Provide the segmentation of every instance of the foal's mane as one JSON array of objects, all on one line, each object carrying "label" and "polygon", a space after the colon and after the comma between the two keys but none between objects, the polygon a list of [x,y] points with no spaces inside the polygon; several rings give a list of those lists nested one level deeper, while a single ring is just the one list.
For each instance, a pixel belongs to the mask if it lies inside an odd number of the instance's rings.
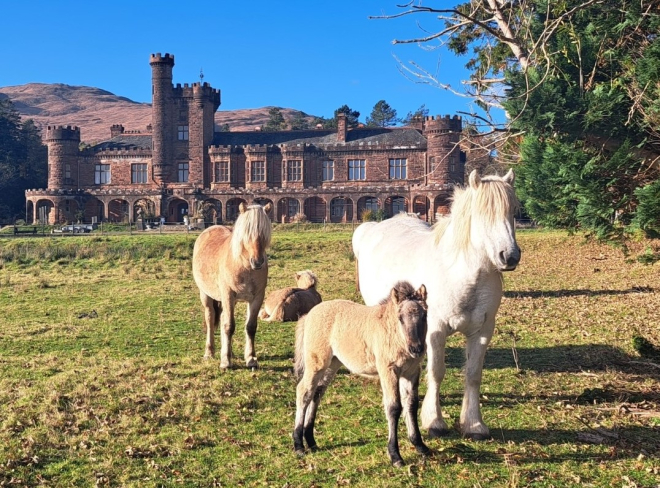
[{"label": "foal's mane", "polygon": [[233,258],[239,260],[248,243],[260,240],[263,247],[269,247],[271,239],[271,225],[269,217],[260,205],[257,204],[248,206],[244,212],[240,213],[236,221],[232,232],[231,241],[231,249]]},{"label": "foal's mane", "polygon": [[460,252],[468,251],[470,244],[472,219],[480,219],[485,226],[491,226],[496,222],[509,218],[512,213],[516,211],[519,205],[513,186],[505,181],[502,177],[495,175],[482,177],[476,189],[469,185],[465,187],[455,187],[449,216],[443,217],[434,224],[433,229],[436,244],[440,241],[450,223],[454,224],[455,249]]}]

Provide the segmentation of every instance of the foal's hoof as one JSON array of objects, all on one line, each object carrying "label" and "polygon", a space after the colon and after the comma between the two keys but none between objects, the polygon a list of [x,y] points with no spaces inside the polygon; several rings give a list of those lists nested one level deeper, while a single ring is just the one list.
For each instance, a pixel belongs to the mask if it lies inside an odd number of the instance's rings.
[{"label": "foal's hoof", "polygon": [[428,429],[429,438],[433,439],[447,436],[450,432],[448,428],[437,428],[433,427]]},{"label": "foal's hoof", "polygon": [[296,449],[295,452],[296,456],[300,457],[304,457],[305,456],[305,452],[304,449]]},{"label": "foal's hoof", "polygon": [[397,468],[401,468],[405,466],[405,464],[403,460],[401,459],[397,460],[393,460],[392,462],[393,466]]},{"label": "foal's hoof", "polygon": [[431,450],[425,445],[419,445],[421,446],[416,446],[416,451],[420,454],[424,456],[430,455],[431,454]]}]

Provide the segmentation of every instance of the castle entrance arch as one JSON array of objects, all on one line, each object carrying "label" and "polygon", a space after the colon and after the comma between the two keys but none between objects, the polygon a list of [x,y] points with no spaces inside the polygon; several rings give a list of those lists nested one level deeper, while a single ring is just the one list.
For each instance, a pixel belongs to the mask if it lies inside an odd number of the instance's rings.
[{"label": "castle entrance arch", "polygon": [[103,203],[99,199],[95,198],[89,198],[84,205],[85,221],[95,221],[92,219],[96,218],[98,222],[104,221],[105,215],[105,211]]},{"label": "castle entrance arch", "polygon": [[368,217],[366,220],[375,220],[379,209],[379,204],[377,198],[372,196],[364,196],[359,199],[357,203],[357,209],[358,219],[365,221],[365,216]]},{"label": "castle entrance arch", "polygon": [[121,199],[112,199],[108,204],[108,222],[122,222],[127,223],[129,219],[129,204],[127,200]]},{"label": "castle entrance arch", "polygon": [[428,222],[429,218],[428,212],[430,207],[429,199],[424,196],[416,196],[414,199],[413,208],[413,212],[417,214],[419,218]]},{"label": "castle entrance arch", "polygon": [[133,216],[136,221],[140,218],[146,221],[150,221],[156,219],[155,203],[149,199],[145,198],[136,200],[133,206]]},{"label": "castle entrance arch", "polygon": [[174,223],[180,223],[184,221],[184,216],[188,215],[189,207],[188,202],[182,199],[178,198],[174,198],[169,202],[168,207],[167,214],[166,218],[167,222]]},{"label": "castle entrance arch", "polygon": [[334,223],[352,221],[353,211],[353,201],[349,198],[341,197],[337,197],[332,199],[330,203],[330,221]]},{"label": "castle entrance arch", "polygon": [[290,222],[295,220],[296,215],[300,213],[300,203],[298,199],[294,198],[287,197],[279,200],[277,208],[277,222]]},{"label": "castle entrance arch", "polygon": [[434,200],[434,214],[436,219],[443,216],[449,215],[450,211],[450,202],[448,196],[444,195],[437,195]]},{"label": "castle entrance arch", "polygon": [[304,212],[306,216],[308,221],[316,223],[321,223],[325,220],[326,216],[326,204],[325,200],[319,197],[316,196],[308,198],[304,202]]},{"label": "castle entrance arch", "polygon": [[386,199],[385,204],[385,210],[388,217],[392,217],[402,212],[408,213],[408,202],[405,197],[399,196],[391,196]]},{"label": "castle entrance arch", "polygon": [[272,221],[273,220],[274,208],[272,200],[265,198],[256,198],[252,201],[256,204],[258,204],[264,207],[270,203],[271,205],[271,209],[267,214],[271,220]]},{"label": "castle entrance arch", "polygon": [[37,219],[39,223],[44,224],[55,224],[54,205],[51,200],[39,200],[37,203]]},{"label": "castle entrance arch", "polygon": [[218,224],[222,222],[222,204],[219,200],[211,198],[203,201],[198,209],[198,218],[203,218],[205,226],[210,225]]},{"label": "castle entrance arch", "polygon": [[79,216],[78,214],[79,208],[78,204],[75,200],[66,198],[58,203],[57,210],[57,214],[56,218],[57,222],[62,223],[70,222],[72,223],[77,221]]},{"label": "castle entrance arch", "polygon": [[32,224],[34,221],[34,204],[31,200],[27,200],[26,205],[26,207],[25,220],[27,224]]}]

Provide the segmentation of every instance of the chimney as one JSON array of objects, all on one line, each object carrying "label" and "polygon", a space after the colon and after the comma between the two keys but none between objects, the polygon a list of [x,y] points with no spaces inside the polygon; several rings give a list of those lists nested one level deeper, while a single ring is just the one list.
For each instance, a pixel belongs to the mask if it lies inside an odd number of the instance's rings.
[{"label": "chimney", "polygon": [[346,142],[347,128],[347,124],[346,115],[343,113],[337,113],[337,140],[340,142]]},{"label": "chimney", "polygon": [[424,130],[424,117],[421,115],[416,115],[412,117],[410,121],[409,126],[414,128],[421,132],[425,131]]}]

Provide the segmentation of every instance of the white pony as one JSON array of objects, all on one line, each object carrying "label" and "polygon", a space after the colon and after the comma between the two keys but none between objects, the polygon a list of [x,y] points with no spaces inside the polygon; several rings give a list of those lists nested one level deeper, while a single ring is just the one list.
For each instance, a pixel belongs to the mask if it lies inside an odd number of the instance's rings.
[{"label": "white pony", "polygon": [[438,390],[445,374],[445,346],[448,335],[460,332],[466,336],[465,390],[460,417],[460,429],[463,436],[478,440],[490,437],[489,429],[482,420],[479,398],[485,352],[494,332],[495,318],[502,296],[502,272],[515,270],[522,254],[515,237],[514,216],[518,203],[513,187],[514,175],[510,170],[504,177],[488,176],[481,178],[473,170],[467,188],[455,188],[450,214],[431,227],[421,220],[403,215],[378,223],[372,222],[363,223],[355,230],[352,241],[360,291],[367,306],[379,303],[399,280],[407,280],[415,287],[425,284],[427,289],[428,319],[427,349],[428,355],[427,392],[423,402],[421,415],[422,427],[428,430],[431,437],[448,434],[448,427],[442,416]]}]

